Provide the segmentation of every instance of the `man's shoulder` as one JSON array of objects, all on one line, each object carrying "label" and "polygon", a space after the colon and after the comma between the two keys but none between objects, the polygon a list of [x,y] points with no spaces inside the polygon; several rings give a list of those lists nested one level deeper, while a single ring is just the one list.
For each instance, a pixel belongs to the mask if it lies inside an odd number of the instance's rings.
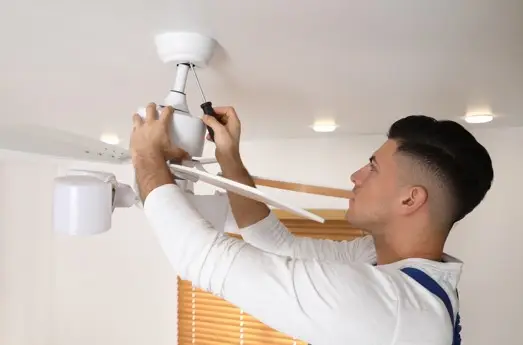
[{"label": "man's shoulder", "polygon": [[418,336],[422,333],[446,341],[452,339],[452,329],[447,309],[443,301],[426,286],[404,272],[403,268],[414,268],[420,270],[434,280],[443,290],[450,300],[454,316],[459,308],[457,289],[463,263],[458,260],[439,262],[429,260],[413,258],[400,261],[395,263],[378,268],[386,271],[393,284],[398,300],[398,317],[403,321],[398,324],[397,332],[398,340],[407,339]]},{"label": "man's shoulder", "polygon": [[379,266],[380,268],[389,272],[390,273],[394,272],[394,276],[401,277],[401,280],[406,280],[410,283],[412,283],[412,279],[408,279],[408,276],[403,273],[402,269],[407,268],[414,268],[422,271],[447,290],[456,290],[462,272],[463,262],[455,258],[445,254],[443,261],[437,261],[419,258],[409,258],[385,265]]},{"label": "man's shoulder", "polygon": [[351,247],[352,257],[351,259],[356,262],[371,264],[376,261],[376,251],[374,241],[372,235],[365,235],[346,242]]},{"label": "man's shoulder", "polygon": [[[357,296],[359,304],[355,306],[353,300],[349,298],[350,303],[342,307],[355,309],[359,306],[362,310],[358,310],[360,321],[364,323],[370,320],[388,324],[389,328],[394,330],[396,340],[395,344],[401,344],[416,341],[420,343],[431,341],[435,343],[448,343],[452,338],[452,331],[446,306],[438,297],[403,271],[402,268],[415,268],[424,272],[438,283],[448,295],[455,313],[460,308],[456,293],[456,289],[460,276],[463,263],[457,259],[448,256],[441,262],[417,258],[405,259],[391,264],[375,266],[375,249],[374,242],[371,236],[365,236],[354,240],[355,248],[359,248],[358,253],[363,260],[349,263],[340,263],[332,273],[339,274],[344,273],[343,284],[339,290],[349,296]],[[365,314],[363,310],[373,310],[372,314]]]}]

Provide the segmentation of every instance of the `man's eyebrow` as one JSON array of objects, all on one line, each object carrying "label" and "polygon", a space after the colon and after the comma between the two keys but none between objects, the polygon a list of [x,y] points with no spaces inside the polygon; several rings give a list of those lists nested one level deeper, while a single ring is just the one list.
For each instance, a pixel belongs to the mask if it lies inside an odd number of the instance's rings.
[{"label": "man's eyebrow", "polygon": [[379,166],[379,163],[378,163],[375,155],[373,155],[369,158],[369,162]]}]

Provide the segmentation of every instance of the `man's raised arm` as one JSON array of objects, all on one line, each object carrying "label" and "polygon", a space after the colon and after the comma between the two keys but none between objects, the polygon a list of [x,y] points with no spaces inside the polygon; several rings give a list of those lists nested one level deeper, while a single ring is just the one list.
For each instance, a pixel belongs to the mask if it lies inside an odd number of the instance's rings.
[{"label": "man's raised arm", "polygon": [[[231,210],[243,239],[250,244],[267,252],[296,258],[307,259],[333,260],[339,262],[361,261],[368,262],[374,259],[374,246],[371,236],[351,241],[337,241],[297,237],[293,235],[264,203],[228,191]],[[240,122],[233,107],[219,107],[214,109],[218,119],[204,116],[204,122],[215,131],[216,155],[224,177],[252,187],[256,187],[255,183],[242,161],[239,150],[239,142],[241,127]]]},{"label": "man's raised arm", "polygon": [[[222,171],[222,176],[240,183],[253,187],[255,187],[255,183],[244,165],[240,156],[239,147],[241,128],[240,122],[234,108],[230,107],[215,107],[216,117],[204,115],[203,121],[214,130],[215,135],[214,138],[216,146],[215,154]],[[240,229],[254,224],[269,216],[270,210],[266,204],[229,192],[228,195],[230,202],[232,212],[237,224]]]}]

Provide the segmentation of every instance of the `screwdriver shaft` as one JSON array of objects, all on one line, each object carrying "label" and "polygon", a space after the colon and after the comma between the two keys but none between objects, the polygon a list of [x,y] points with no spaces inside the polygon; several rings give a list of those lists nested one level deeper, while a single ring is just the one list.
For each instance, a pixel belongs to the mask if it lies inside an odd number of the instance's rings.
[{"label": "screwdriver shaft", "polygon": [[206,99],[202,88],[200,83],[196,72],[193,64],[190,64],[190,66],[192,70],[195,77],[196,82],[202,97],[204,104],[206,101]]},{"label": "screwdriver shaft", "polygon": [[[199,89],[203,100],[203,102],[200,107],[202,108],[203,112],[207,115],[216,117],[216,114],[212,106],[212,102],[206,100],[203,90],[200,83],[196,72],[193,64],[189,64],[192,70],[196,80]],[[214,141],[214,130],[209,126],[207,126],[207,127],[211,141],[215,142]]]}]

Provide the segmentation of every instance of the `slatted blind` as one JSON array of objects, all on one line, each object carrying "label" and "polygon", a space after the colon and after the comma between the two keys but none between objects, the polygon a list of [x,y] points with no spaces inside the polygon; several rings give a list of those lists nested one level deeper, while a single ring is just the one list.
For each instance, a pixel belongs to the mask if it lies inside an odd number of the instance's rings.
[{"label": "slatted blind", "polygon": [[[190,282],[178,279],[178,345],[196,344],[201,345],[227,345],[231,344],[250,345],[265,345],[269,344],[282,345],[307,345],[304,342],[274,330],[260,322],[240,309],[218,297],[193,287]],[[350,226],[342,217],[341,211],[333,210],[329,211],[314,212],[325,218],[326,222],[322,224],[312,221],[294,218],[283,212],[276,212],[282,221],[293,234],[300,236],[337,240],[347,240],[362,236],[363,232]]]}]

